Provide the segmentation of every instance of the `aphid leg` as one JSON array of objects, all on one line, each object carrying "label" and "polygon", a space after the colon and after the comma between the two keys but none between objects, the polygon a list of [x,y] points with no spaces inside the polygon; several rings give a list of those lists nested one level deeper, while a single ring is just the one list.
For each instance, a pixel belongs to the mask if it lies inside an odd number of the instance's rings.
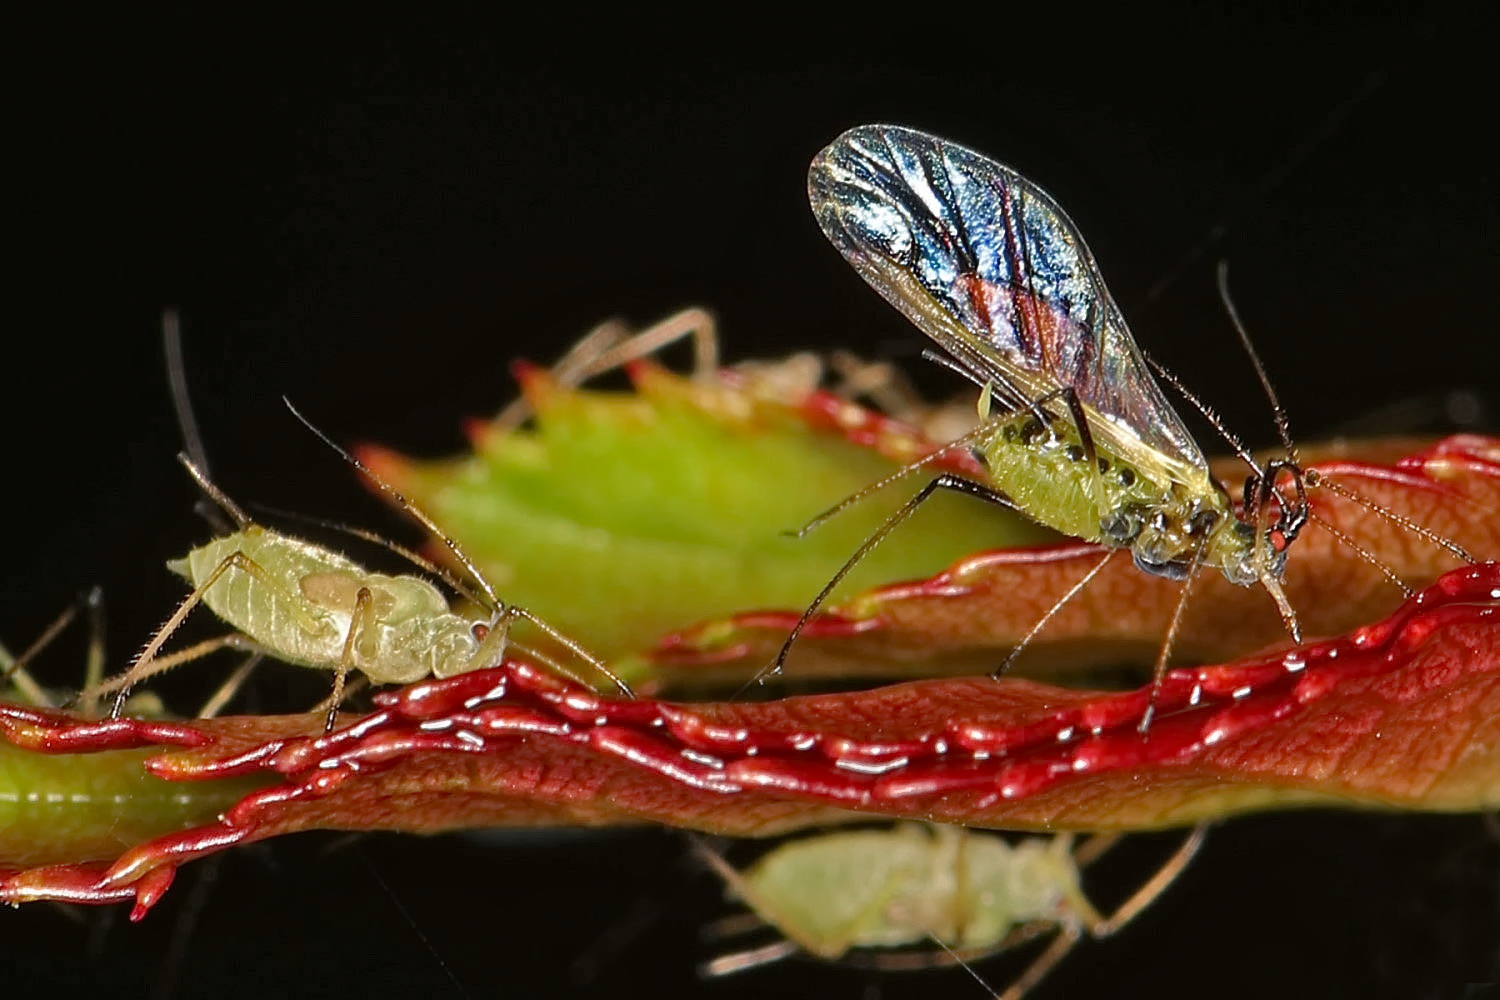
[{"label": "aphid leg", "polygon": [[[11,684],[26,703],[36,707],[53,707],[53,701],[27,670],[27,665],[45,650],[76,618],[81,606],[89,611],[92,630],[86,662],[89,670],[98,671],[102,662],[102,590],[96,586],[80,595],[64,609],[20,655],[14,657],[0,644],[0,685]],[[86,682],[90,675],[86,672]]]},{"label": "aphid leg", "polygon": [[990,676],[997,680],[1007,673],[1014,662],[1059,611],[1088,586],[1093,579],[1121,549],[1109,549],[1101,560],[1097,563],[1065,593],[1057,599],[1013,648],[999,667],[994,670]]},{"label": "aphid leg", "polygon": [[[1205,540],[1201,538],[1196,546],[1153,669],[1153,677],[1147,704],[1137,731],[1144,737],[1148,733],[1154,716],[1157,698],[1191,593],[1202,569]],[[1279,584],[1272,595],[1281,594]],[[1268,575],[1263,582],[1271,579]],[[1267,590],[1272,590],[1268,583]]]},{"label": "aphid leg", "polygon": [[1098,860],[1119,843],[1121,838],[1120,834],[1100,834],[1091,837],[1072,851],[1073,859],[1079,868],[1086,868]]},{"label": "aphid leg", "polygon": [[[799,528],[786,534],[796,538],[802,538],[839,513],[879,492],[885,488],[916,473],[941,460],[950,453],[978,442],[995,433],[994,425],[986,422],[960,437],[946,443],[934,451],[847,496],[831,507],[818,514]],[[1017,510],[1014,504],[1007,499],[998,502],[1009,509]]]},{"label": "aphid leg", "polygon": [[[208,590],[232,569],[240,570],[255,578],[261,585],[286,595],[290,607],[296,608],[300,602],[285,592],[285,588],[261,567],[241,551],[236,551],[220,562],[214,569],[185,599],[157,631],[126,672],[85,693],[86,698],[118,690],[109,718],[118,718],[131,688],[140,681],[179,664],[226,646],[254,647],[245,637],[236,635],[208,641],[169,657],[158,658],[157,654],[165,643],[201,601]],[[185,462],[191,471],[196,471],[189,462]]]},{"label": "aphid leg", "polygon": [[1177,879],[1194,858],[1206,838],[1207,824],[1201,823],[1194,827],[1182,843],[1154,874],[1110,915],[1089,928],[1091,935],[1097,938],[1107,937],[1126,925],[1153,902],[1171,883]]},{"label": "aphid leg", "polygon": [[258,651],[252,653],[241,662],[209,697],[198,710],[197,717],[203,719],[215,718],[227,705],[232,698],[241,690],[253,671],[264,658],[265,654]]},{"label": "aphid leg", "polygon": [[1039,983],[1068,953],[1083,937],[1083,927],[1066,921],[1058,927],[1057,933],[1052,941],[1002,993],[998,994],[998,1000],[1019,1000]]},{"label": "aphid leg", "polygon": [[[1082,920],[1063,922],[1056,938],[1000,996],[1004,1000],[1018,1000],[1041,981],[1081,939],[1084,931],[1097,940],[1108,937],[1130,922],[1152,903],[1185,869],[1201,846],[1206,833],[1206,824],[1197,825],[1185,840],[1152,876],[1108,917],[1100,917],[1080,893],[1070,902]],[[1090,860],[1094,859],[1114,845],[1117,838],[1107,836],[1105,845]]]},{"label": "aphid leg", "polygon": [[369,587],[361,586],[357,592],[348,630],[346,634],[339,663],[336,668],[332,690],[328,700],[324,729],[325,733],[332,732],[335,727],[339,708],[343,701],[347,677],[354,664],[356,645],[370,621],[373,603],[372,593]]},{"label": "aphid leg", "polygon": [[704,978],[715,978],[745,971],[783,960],[797,953],[801,949],[794,941],[785,938],[765,946],[743,950],[718,956],[701,964],[698,971]]},{"label": "aphid leg", "polygon": [[[954,879],[957,886],[969,885],[970,871],[968,846],[971,839],[969,831],[961,828],[956,830],[956,838],[954,864]],[[961,891],[954,894],[955,910],[953,916],[952,939],[957,942],[965,939],[974,913],[970,895]],[[942,827],[935,827],[934,832]]]},{"label": "aphid leg", "polygon": [[[798,927],[776,927],[784,935],[783,939],[768,946],[720,955],[700,966],[699,971],[704,976],[715,977],[744,971],[777,961],[801,951],[816,952],[816,942],[803,942],[796,939]],[[722,879],[730,894],[743,902],[757,913],[776,912],[771,901],[763,899],[749,880],[718,853],[695,836],[692,840],[693,851]],[[755,925],[764,924],[763,920],[756,918]]]},{"label": "aphid leg", "polygon": [[239,633],[229,633],[222,636],[204,640],[165,656],[155,656],[138,672],[134,667],[81,693],[76,701],[79,706],[87,705],[105,695],[117,693],[109,718],[118,718],[133,688],[143,682],[186,663],[194,662],[222,649],[230,649],[248,652],[262,652],[254,641]]},{"label": "aphid leg", "polygon": [[[611,318],[602,322],[590,330],[567,350],[550,370],[554,378],[565,385],[573,385],[565,374],[607,351],[629,336],[629,328],[621,319]],[[530,415],[530,406],[524,397],[518,397],[501,409],[492,420],[493,425],[502,432],[512,432],[520,427]]]},{"label": "aphid leg", "polygon": [[[1014,505],[1007,497],[988,487],[955,474],[945,473],[929,482],[885,519],[856,549],[827,582],[805,609],[783,643],[772,663],[761,669],[741,690],[741,694],[751,686],[781,672],[786,659],[799,636],[836,588],[854,567],[882,541],[911,516],[939,489],[951,489],[1003,507],[1015,509]],[[889,478],[876,485],[885,485]],[[838,509],[848,505],[846,500]]]},{"label": "aphid leg", "polygon": [[236,504],[208,478],[204,471],[198,467],[186,453],[179,453],[177,457],[202,491],[233,519],[240,530],[246,529],[254,523],[247,513]]},{"label": "aphid leg", "polygon": [[888,416],[917,425],[930,407],[905,374],[890,361],[866,361],[847,351],[839,350],[830,354],[829,363],[839,382],[831,390],[836,395],[853,399],[867,399]]},{"label": "aphid leg", "polygon": [[51,707],[51,699],[26,669],[27,664],[67,627],[77,615],[77,603],[75,602],[45,628],[39,637],[34,641],[18,656],[13,657],[0,645],[0,684],[13,684],[21,698],[28,704],[38,707]]},{"label": "aphid leg", "polygon": [[[104,676],[106,652],[104,643],[105,629],[105,620],[103,592],[101,587],[94,586],[84,596],[84,602],[88,614],[90,638],[85,657],[84,689],[92,688],[101,682]],[[91,716],[96,707],[90,703],[82,706],[84,711]]]},{"label": "aphid leg", "polygon": [[[723,956],[717,961],[704,966],[705,971],[722,964],[724,972],[739,971],[760,965],[800,950],[810,955],[831,959],[844,955],[854,943],[848,935],[853,929],[846,926],[841,934],[826,928],[820,933],[809,927],[776,899],[761,890],[749,879],[708,846],[695,840],[694,849],[724,881],[729,893],[743,902],[765,920],[770,914],[770,924],[788,940],[782,946],[763,950],[766,956],[750,958],[755,952]],[[895,887],[895,881],[888,878],[889,884],[882,887],[886,892]]]},{"label": "aphid leg", "polygon": [[[615,319],[608,320],[596,327],[570,348],[550,369],[553,379],[564,387],[574,387],[592,378],[637,359],[648,356],[686,337],[692,337],[694,352],[693,378],[700,379],[711,376],[719,368],[719,343],[715,321],[710,313],[700,308],[689,308],[672,315],[633,335],[622,321]],[[514,431],[531,415],[529,405],[523,397],[507,405],[493,420],[494,427],[503,432]]]},{"label": "aphid leg", "polygon": [[629,337],[568,372],[567,376],[576,384],[640,358],[648,356],[686,337],[692,338],[694,353],[693,378],[700,379],[711,377],[720,367],[719,342],[716,323],[711,313],[701,308],[691,307],[674,314]]}]

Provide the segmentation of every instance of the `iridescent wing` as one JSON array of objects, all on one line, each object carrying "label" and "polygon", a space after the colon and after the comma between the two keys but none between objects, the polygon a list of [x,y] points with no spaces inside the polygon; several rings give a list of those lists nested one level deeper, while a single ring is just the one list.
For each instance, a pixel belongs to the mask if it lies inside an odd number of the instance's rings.
[{"label": "iridescent wing", "polygon": [[1200,450],[1158,387],[1074,225],[1046,192],[1009,167],[925,133],[895,126],[865,125],[845,132],[814,158],[809,174],[809,198],[822,230],[862,277],[982,383],[989,382],[998,401],[1015,410],[1071,386],[1084,408],[1100,451],[1140,457],[1142,446],[1166,460],[1202,470],[1206,465]]}]

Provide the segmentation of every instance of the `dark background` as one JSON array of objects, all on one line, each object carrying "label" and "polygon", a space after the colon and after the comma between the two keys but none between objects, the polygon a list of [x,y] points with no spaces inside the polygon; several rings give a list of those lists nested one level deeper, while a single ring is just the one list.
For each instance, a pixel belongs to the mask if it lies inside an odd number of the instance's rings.
[{"label": "dark background", "polygon": [[[1024,25],[997,9],[994,21],[928,23],[916,8],[869,41],[795,21],[752,40],[743,25],[727,36],[584,51],[568,30],[357,25],[124,23],[29,39],[8,125],[15,276],[3,398],[8,545],[0,630],[20,646],[82,587],[100,582],[111,596],[111,654],[122,663],[181,595],[160,564],[205,537],[182,472],[157,338],[162,306],[183,308],[191,386],[216,476],[233,497],[403,532],[281,407],[285,393],[339,440],[376,440],[425,455],[458,451],[462,418],[492,412],[514,392],[506,364],[518,354],[547,361],[605,316],[645,323],[691,303],[716,309],[730,359],[837,346],[913,360],[923,343],[825,244],[806,209],[802,172],[815,151],[849,125],[886,119],[947,136],[1011,163],[1049,189],[1085,233],[1136,335],[1257,444],[1271,443],[1268,412],[1214,296],[1213,264],[1230,259],[1236,298],[1302,436],[1310,438],[1389,405],[1467,388],[1496,405],[1492,82],[1478,64],[1480,27],[1457,5],[1413,16],[1257,17],[1090,25],[1072,10]],[[228,856],[210,883],[194,865],[144,925],[77,923],[46,905],[0,914],[0,980],[10,994],[141,995],[174,979],[178,995],[562,995],[572,991],[741,997],[780,989],[821,996],[985,995],[963,972],[882,978],[808,963],[700,985],[697,928],[726,911],[674,833],[375,839],[350,847],[314,835]],[[1107,945],[1085,946],[1037,995],[1460,996],[1450,983],[1497,974],[1500,848],[1478,819],[1305,814],[1236,821],[1213,834],[1201,863],[1138,923]],[[59,649],[51,676],[65,684],[78,659]],[[1003,987],[1008,965],[980,970]],[[1104,879],[1132,876],[1127,856]]]}]

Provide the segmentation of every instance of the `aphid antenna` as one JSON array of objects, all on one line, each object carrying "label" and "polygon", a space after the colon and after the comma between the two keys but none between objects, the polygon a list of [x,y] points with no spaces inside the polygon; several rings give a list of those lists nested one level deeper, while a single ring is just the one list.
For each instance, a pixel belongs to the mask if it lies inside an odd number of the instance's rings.
[{"label": "aphid antenna", "polygon": [[262,504],[251,504],[256,511],[279,518],[299,522],[350,536],[383,548],[409,562],[425,573],[436,577],[460,596],[475,603],[483,603],[469,587],[445,568],[424,557],[416,550],[387,538],[374,531],[354,525]]},{"label": "aphid antenna", "polygon": [[1415,592],[1398,574],[1372,552],[1360,544],[1328,520],[1312,513],[1311,520],[1319,525],[1321,529],[1352,551],[1361,559],[1381,572],[1386,579],[1401,590],[1405,598],[1411,598]]},{"label": "aphid antenna", "polygon": [[[170,397],[186,454],[202,473],[202,479],[208,479],[210,466],[188,388],[180,315],[178,309],[168,306],[162,312],[162,339]],[[229,527],[215,511],[201,499],[194,504],[196,512],[210,522],[216,533],[228,533]],[[209,494],[221,508],[235,519],[239,528],[243,529],[249,522],[243,519],[243,512],[231,503],[226,507],[222,492],[216,490]]]},{"label": "aphid antenna", "polygon": [[[1475,557],[1455,542],[1405,516],[1336,483],[1317,470],[1303,470],[1285,410],[1228,291],[1228,261],[1220,261],[1216,278],[1221,301],[1270,403],[1287,460],[1261,465],[1211,408],[1186,387],[1176,375],[1152,357],[1146,357],[1153,370],[1200,412],[1254,472],[1246,487],[1245,498],[1247,505],[1263,507],[1264,501],[1252,502],[1251,494],[1259,490],[1261,481],[1270,480],[1269,489],[1285,508],[1286,502],[1274,482],[1280,469],[1290,469],[1298,496],[1289,524],[1294,527],[1288,538],[1292,538],[1304,520],[1313,519],[1336,540],[1376,568],[1405,594],[1410,595],[1410,588],[1380,559],[1325,520],[1310,513],[1303,491],[1307,488],[1321,488],[1362,506],[1378,516],[1421,537],[1466,563],[1475,563]],[[1279,586],[1266,585],[1285,622],[1296,622],[1290,606]]]},{"label": "aphid antenna", "polygon": [[482,591],[492,612],[502,614],[507,607],[467,554],[455,540],[441,529],[433,519],[402,493],[375,473],[360,460],[333,440],[300,412],[287,397],[283,396],[283,402],[294,417],[326,445],[337,453],[422,526],[439,539]]},{"label": "aphid antenna", "polygon": [[1230,430],[1216,411],[1188,388],[1176,374],[1142,348],[1142,355],[1153,371],[1168,384],[1203,416],[1230,447],[1233,452],[1257,474],[1261,471],[1261,465],[1240,438]]},{"label": "aphid antenna", "polygon": [[526,609],[501,600],[492,586],[457,541],[441,529],[433,519],[402,493],[375,473],[356,457],[334,441],[299,412],[288,398],[283,395],[283,402],[297,420],[396,503],[410,516],[441,541],[479,587],[486,599],[484,603],[494,617],[490,627],[508,629],[509,622],[517,617],[525,620],[586,662],[614,684],[627,698],[635,698],[630,686],[601,660],[574,640]]},{"label": "aphid antenna", "polygon": [[385,894],[394,908],[404,920],[432,959],[464,1000],[472,996],[432,940],[423,930],[400,896],[382,874],[363,848],[359,839],[352,841],[352,852],[359,858]]},{"label": "aphid antenna", "polygon": [[1231,296],[1228,284],[1228,260],[1220,259],[1216,269],[1216,285],[1222,304],[1271,406],[1278,434],[1294,473],[1300,475],[1300,461],[1298,451],[1291,432],[1286,412],[1248,331],[1240,316]]},{"label": "aphid antenna", "polygon": [[[1330,476],[1315,469],[1307,470],[1305,481],[1309,487],[1323,489],[1359,505],[1385,520],[1417,535],[1468,564],[1477,563],[1478,558],[1456,542],[1437,532],[1418,523],[1406,516],[1337,483]],[[1487,514],[1494,515],[1499,513],[1482,504],[1470,501]]]}]

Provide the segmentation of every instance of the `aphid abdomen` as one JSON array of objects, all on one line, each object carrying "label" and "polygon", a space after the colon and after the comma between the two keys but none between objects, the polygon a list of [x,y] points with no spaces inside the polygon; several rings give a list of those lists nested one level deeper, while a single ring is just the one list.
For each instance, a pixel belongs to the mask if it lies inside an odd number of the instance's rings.
[{"label": "aphid abdomen", "polygon": [[931,869],[931,840],[919,826],[905,825],[894,830],[842,832],[789,843],[771,852],[745,873],[739,889],[747,904],[808,953],[833,960],[853,947],[893,946],[926,940],[925,930],[913,930],[899,914],[910,909],[899,904]]},{"label": "aphid abdomen", "polygon": [[169,567],[197,587],[226,567],[204,594],[203,600],[218,617],[265,648],[275,658],[298,665],[324,670],[339,661],[350,622],[349,613],[319,606],[302,592],[302,580],[319,574],[360,572],[358,565],[330,550],[253,526],[216,539],[191,551],[185,558],[167,563]]},{"label": "aphid abdomen", "polygon": [[1097,472],[1089,468],[1081,441],[1066,421],[1059,420],[1046,427],[1033,415],[1022,413],[998,425],[996,434],[981,445],[990,481],[1031,517],[1067,535],[1115,546],[1131,544],[1140,528],[1139,510],[1161,506],[1162,488],[1120,459],[1102,454],[1096,458],[1103,468]]}]

